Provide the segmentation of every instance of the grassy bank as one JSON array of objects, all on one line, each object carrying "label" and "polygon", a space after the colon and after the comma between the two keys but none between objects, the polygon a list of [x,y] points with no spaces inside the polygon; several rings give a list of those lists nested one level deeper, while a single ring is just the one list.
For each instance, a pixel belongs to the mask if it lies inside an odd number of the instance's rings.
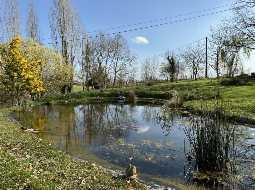
[{"label": "grassy bank", "polygon": [[[52,146],[40,139],[35,135],[30,133],[24,132],[16,122],[10,120],[8,116],[10,110],[0,109],[0,189],[70,189],[128,189],[129,186],[126,181],[114,178],[103,168],[95,164],[84,161],[78,161],[59,151],[55,150]],[[142,185],[133,185],[134,189],[145,189]]]},{"label": "grassy bank", "polygon": [[112,88],[106,89],[102,92],[98,91],[89,91],[82,92],[82,88],[76,85],[73,93],[63,96],[48,98],[43,101],[48,102],[52,102],[50,103],[58,102],[62,103],[67,102],[81,103],[93,100],[96,102],[101,100],[95,97],[102,97],[106,100],[110,101],[114,101],[114,97],[118,96],[119,92],[126,96],[129,91],[134,91],[141,103],[146,102],[153,103],[157,103],[161,104],[165,100],[169,99],[170,95],[169,91],[176,90],[184,100],[184,108],[188,109],[191,111],[197,112],[201,111],[201,105],[206,105],[208,107],[209,111],[213,109],[215,102],[215,97],[219,98],[221,101],[225,102],[223,109],[230,117],[235,118],[240,118],[244,122],[255,123],[255,82],[251,82],[246,85],[240,86],[226,86],[220,85],[219,81],[212,79],[214,80],[204,80],[190,81],[192,80],[173,82],[175,83],[167,82],[159,82],[147,84],[141,84],[137,86],[132,86],[121,88]]}]

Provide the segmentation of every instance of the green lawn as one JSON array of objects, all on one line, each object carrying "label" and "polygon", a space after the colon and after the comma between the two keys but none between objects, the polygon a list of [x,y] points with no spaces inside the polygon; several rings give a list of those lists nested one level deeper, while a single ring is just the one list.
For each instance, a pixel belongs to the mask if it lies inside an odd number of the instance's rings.
[{"label": "green lawn", "polygon": [[81,92],[83,89],[84,88],[80,85],[74,85],[73,88],[73,92]]}]

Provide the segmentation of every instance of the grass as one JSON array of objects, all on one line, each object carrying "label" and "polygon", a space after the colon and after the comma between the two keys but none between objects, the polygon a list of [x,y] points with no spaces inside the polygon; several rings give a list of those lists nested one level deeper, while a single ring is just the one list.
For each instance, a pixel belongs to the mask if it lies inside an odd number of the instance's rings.
[{"label": "grass", "polygon": [[164,100],[169,99],[169,92],[172,90],[177,90],[184,100],[184,107],[190,110],[196,111],[200,110],[202,104],[207,103],[209,109],[213,109],[215,102],[215,97],[217,97],[219,90],[220,97],[222,101],[227,102],[227,106],[224,111],[231,117],[236,118],[242,118],[239,120],[255,123],[255,82],[250,82],[249,84],[242,86],[224,86],[220,85],[218,80],[213,79],[209,79],[207,80],[196,80],[198,81],[190,80],[179,81],[174,83],[168,82],[156,82],[149,85],[141,84],[137,86],[126,87],[122,88],[111,88],[107,89],[102,92],[93,91],[87,92],[82,92],[81,87],[77,86],[73,88],[77,90],[73,93],[68,95],[63,99],[70,100],[77,100],[86,99],[86,97],[116,97],[120,91],[125,95],[127,95],[129,91],[134,91],[138,98],[146,99],[151,98]]},{"label": "grass", "polygon": [[85,161],[74,160],[74,159],[62,152],[55,150],[51,145],[34,135],[21,130],[19,124],[10,120],[8,116],[9,110],[1,108],[0,111],[0,189],[43,189],[47,190],[54,189],[114,189],[127,189],[131,186],[135,189],[146,189],[142,185],[136,184],[128,185],[125,180],[117,179],[113,178],[105,169],[95,164]]},{"label": "grass", "polygon": [[[222,87],[221,88],[220,92],[223,102],[226,102],[226,106],[223,107],[224,111],[230,116],[236,117],[240,117],[242,120],[246,120],[253,123],[255,120],[255,82],[253,82],[248,85],[244,86],[240,86]],[[206,103],[204,102],[206,101],[202,100],[192,100],[185,102],[185,106],[195,110],[199,110],[202,104]],[[209,109],[213,109],[215,102],[213,99],[210,99],[205,102],[208,104],[209,105]]]},{"label": "grass", "polygon": [[82,85],[74,85],[73,88],[73,92],[79,92],[83,90],[83,89]]}]

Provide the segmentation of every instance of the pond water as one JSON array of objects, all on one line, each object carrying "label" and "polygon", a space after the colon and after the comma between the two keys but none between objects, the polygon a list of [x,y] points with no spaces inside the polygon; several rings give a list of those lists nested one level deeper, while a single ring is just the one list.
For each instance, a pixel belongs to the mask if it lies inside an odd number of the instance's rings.
[{"label": "pond water", "polygon": [[[141,177],[148,180],[156,176],[163,179],[178,179],[190,184],[194,182],[194,175],[193,171],[214,169],[220,172],[219,168],[225,167],[224,173],[232,173],[228,180],[224,180],[224,188],[233,189],[254,189],[253,171],[255,158],[255,129],[248,126],[242,126],[225,123],[219,123],[219,128],[216,121],[208,120],[193,116],[182,116],[173,112],[166,112],[162,107],[156,106],[135,106],[115,104],[90,104],[86,105],[56,105],[35,107],[28,111],[20,112],[17,116],[21,122],[39,131],[40,137],[49,141],[58,148],[77,158],[86,159],[99,163],[109,168],[124,170],[130,162],[137,167]],[[206,124],[215,126],[208,128],[201,126]]]}]

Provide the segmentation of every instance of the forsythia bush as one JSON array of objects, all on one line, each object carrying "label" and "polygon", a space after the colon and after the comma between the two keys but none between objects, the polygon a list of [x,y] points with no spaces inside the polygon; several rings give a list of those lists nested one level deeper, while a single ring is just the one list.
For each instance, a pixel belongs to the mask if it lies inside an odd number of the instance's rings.
[{"label": "forsythia bush", "polygon": [[60,93],[62,88],[66,85],[72,83],[73,69],[70,65],[65,64],[62,55],[52,49],[44,47],[38,43],[31,41],[22,41],[20,37],[17,37],[8,44],[0,44],[0,103],[3,96],[7,97],[4,99],[10,100],[10,96],[13,103],[17,102],[19,104],[25,99],[26,99],[40,95],[48,95]]},{"label": "forsythia bush", "polygon": [[25,95],[35,95],[43,93],[45,90],[41,77],[40,73],[40,69],[42,66],[42,61],[39,59],[33,61],[29,61],[26,56],[22,52],[22,42],[20,37],[15,37],[10,43],[6,49],[5,47],[4,53],[1,57],[2,61],[1,62],[1,67],[3,68],[2,81],[5,88],[14,100],[17,100],[19,104],[20,102]]}]

